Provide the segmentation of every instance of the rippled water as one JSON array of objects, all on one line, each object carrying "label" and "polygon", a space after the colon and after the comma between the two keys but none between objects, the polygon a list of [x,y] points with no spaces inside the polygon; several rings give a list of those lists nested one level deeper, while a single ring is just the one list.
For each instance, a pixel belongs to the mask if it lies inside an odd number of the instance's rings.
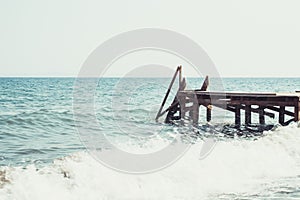
[{"label": "rippled water", "polygon": [[[212,152],[204,159],[199,159],[200,151],[204,144],[202,135],[209,135],[213,126],[217,129],[233,122],[232,114],[220,115],[217,111],[213,113],[212,126],[205,126],[200,127],[190,150],[177,162],[164,170],[149,175],[130,175],[117,172],[103,166],[92,158],[85,150],[78,134],[73,115],[73,87],[75,79],[71,78],[0,78],[0,199],[118,199],[217,199],[300,199],[300,130],[295,122],[287,127],[278,127],[266,132],[261,136],[244,138],[234,133],[232,137],[220,134],[214,138],[218,141]],[[98,86],[95,92],[95,112],[100,128],[112,142],[127,151],[152,151],[160,147],[161,143],[156,147],[153,142],[158,134],[162,139],[167,141],[178,133],[178,127],[155,123],[154,118],[170,80],[166,79],[119,79],[110,78],[99,80]],[[223,82],[225,91],[246,91],[293,92],[300,89],[300,78],[279,79],[273,78],[225,78]],[[189,88],[200,88],[202,79],[188,79]],[[93,124],[89,125],[89,121],[82,119],[87,133],[93,128]],[[200,116],[200,122],[205,124],[204,112]],[[86,98],[84,91],[81,96],[83,106]],[[276,123],[275,119],[267,119],[267,123]],[[99,149],[104,148],[106,144],[99,142]],[[96,80],[82,80],[86,82]]]}]

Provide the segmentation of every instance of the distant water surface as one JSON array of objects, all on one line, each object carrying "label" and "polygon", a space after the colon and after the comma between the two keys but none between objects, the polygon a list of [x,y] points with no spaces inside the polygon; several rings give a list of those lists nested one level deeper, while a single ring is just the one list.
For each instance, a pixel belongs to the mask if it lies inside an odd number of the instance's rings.
[{"label": "distant water surface", "polygon": [[[296,122],[287,127],[279,127],[264,133],[265,136],[250,140],[237,137],[220,140],[210,155],[203,160],[199,160],[199,155],[203,141],[199,140],[181,160],[163,171],[148,175],[131,176],[117,173],[103,166],[90,157],[80,140],[73,116],[73,94],[74,78],[0,78],[0,199],[39,199],[43,198],[74,199],[222,199],[300,199],[300,130]],[[120,143],[125,143],[129,141],[125,130],[130,131],[131,138],[137,136],[148,136],[163,128],[161,133],[167,140],[177,129],[160,123],[155,123],[154,118],[168,86],[170,79],[149,79],[133,78],[127,79],[105,78],[100,80],[95,91],[95,113],[100,125],[109,137]],[[223,88],[214,87],[212,79],[212,88],[216,90],[258,92],[293,92],[300,89],[300,78],[223,78]],[[202,83],[203,79],[191,78],[187,80],[189,88],[200,88]],[[230,123],[234,120],[230,114],[225,119],[213,115],[213,123]],[[136,141],[138,148],[143,148],[145,140]],[[268,118],[269,123],[276,123],[276,121]],[[204,123],[204,113],[199,121]],[[85,97],[83,92],[82,99],[84,104]],[[170,105],[172,98],[166,103]],[[124,148],[134,148],[128,145]],[[54,198],[47,197],[49,193]],[[173,90],[171,97],[176,94]]]}]

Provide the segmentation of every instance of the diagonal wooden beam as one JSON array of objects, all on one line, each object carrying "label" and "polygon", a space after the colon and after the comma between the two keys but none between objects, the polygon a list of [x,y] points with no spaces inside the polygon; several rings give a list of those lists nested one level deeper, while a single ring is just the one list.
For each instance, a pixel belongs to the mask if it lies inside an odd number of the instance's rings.
[{"label": "diagonal wooden beam", "polygon": [[176,71],[172,79],[167,91],[165,96],[163,100],[159,110],[156,116],[155,120],[158,121],[158,118],[162,115],[160,115],[165,104],[170,92],[176,78],[178,73],[179,73],[180,70],[181,72],[181,66],[178,66]]},{"label": "diagonal wooden beam", "polygon": [[286,110],[282,110],[279,108],[272,106],[266,106],[267,109],[278,112],[282,112],[287,115],[293,117],[294,117],[294,113]]},{"label": "diagonal wooden beam", "polygon": [[179,87],[175,97],[174,98],[173,102],[172,102],[171,106],[168,107],[165,111],[161,112],[160,116],[159,117],[163,115],[167,112],[168,112],[167,116],[165,120],[165,123],[169,123],[172,117],[174,117],[174,114],[178,111],[179,111],[181,116],[181,111],[178,98],[178,93],[183,90],[185,89],[186,85],[186,83],[185,78],[183,78],[180,84],[180,87]]}]

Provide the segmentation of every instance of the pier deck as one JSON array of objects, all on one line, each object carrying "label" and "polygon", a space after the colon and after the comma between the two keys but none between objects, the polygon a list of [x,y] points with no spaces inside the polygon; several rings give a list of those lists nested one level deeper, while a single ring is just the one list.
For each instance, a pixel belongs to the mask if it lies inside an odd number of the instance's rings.
[{"label": "pier deck", "polygon": [[[186,83],[184,78],[181,78],[181,66],[179,66],[171,82],[170,86],[159,111],[156,117],[156,121],[160,117],[167,113],[165,120],[166,123],[171,123],[175,120],[186,119],[191,120],[194,124],[198,124],[199,118],[199,107],[202,106],[206,107],[206,120],[209,122],[212,118],[211,110],[216,107],[235,113],[235,122],[236,126],[241,126],[241,110],[245,111],[245,125],[250,125],[252,121],[252,113],[257,113],[259,117],[259,124],[265,124],[265,116],[275,118],[275,114],[278,114],[278,122],[282,125],[288,125],[291,121],[300,121],[300,93],[297,92],[293,93],[274,93],[268,92],[264,93],[232,92],[225,92],[207,91],[209,81],[207,76],[201,88],[202,89],[190,90],[185,90]],[[179,88],[175,97],[171,105],[164,111],[162,110],[167,99],[171,88],[178,73],[179,73]],[[285,120],[288,116],[289,120]]]}]

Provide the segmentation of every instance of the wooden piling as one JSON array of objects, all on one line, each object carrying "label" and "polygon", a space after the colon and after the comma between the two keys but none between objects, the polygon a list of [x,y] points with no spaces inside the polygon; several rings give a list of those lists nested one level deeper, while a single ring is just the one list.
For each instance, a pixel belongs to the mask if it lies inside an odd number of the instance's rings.
[{"label": "wooden piling", "polygon": [[264,111],[265,107],[263,106],[259,106],[259,123],[262,125],[266,124],[265,123],[265,116]]},{"label": "wooden piling", "polygon": [[192,111],[192,115],[193,123],[194,125],[198,125],[199,117],[199,104],[197,99],[196,96],[193,102]]},{"label": "wooden piling", "polygon": [[209,122],[211,121],[212,117],[212,106],[210,105],[209,104],[206,108],[206,121]]},{"label": "wooden piling", "polygon": [[294,121],[297,121],[295,122],[300,121],[300,102],[296,103],[296,104],[294,108]]},{"label": "wooden piling", "polygon": [[241,123],[241,112],[240,105],[236,105],[235,108],[235,125],[238,127],[240,127]]},{"label": "wooden piling", "polygon": [[247,125],[251,124],[251,105],[245,105],[245,124]]},{"label": "wooden piling", "polygon": [[180,110],[181,115],[180,113],[181,119],[185,119],[186,117],[187,110],[186,105],[186,96],[180,96],[179,98]]},{"label": "wooden piling", "polygon": [[279,111],[279,123],[282,125],[284,125],[285,117],[285,106],[280,106]]}]

